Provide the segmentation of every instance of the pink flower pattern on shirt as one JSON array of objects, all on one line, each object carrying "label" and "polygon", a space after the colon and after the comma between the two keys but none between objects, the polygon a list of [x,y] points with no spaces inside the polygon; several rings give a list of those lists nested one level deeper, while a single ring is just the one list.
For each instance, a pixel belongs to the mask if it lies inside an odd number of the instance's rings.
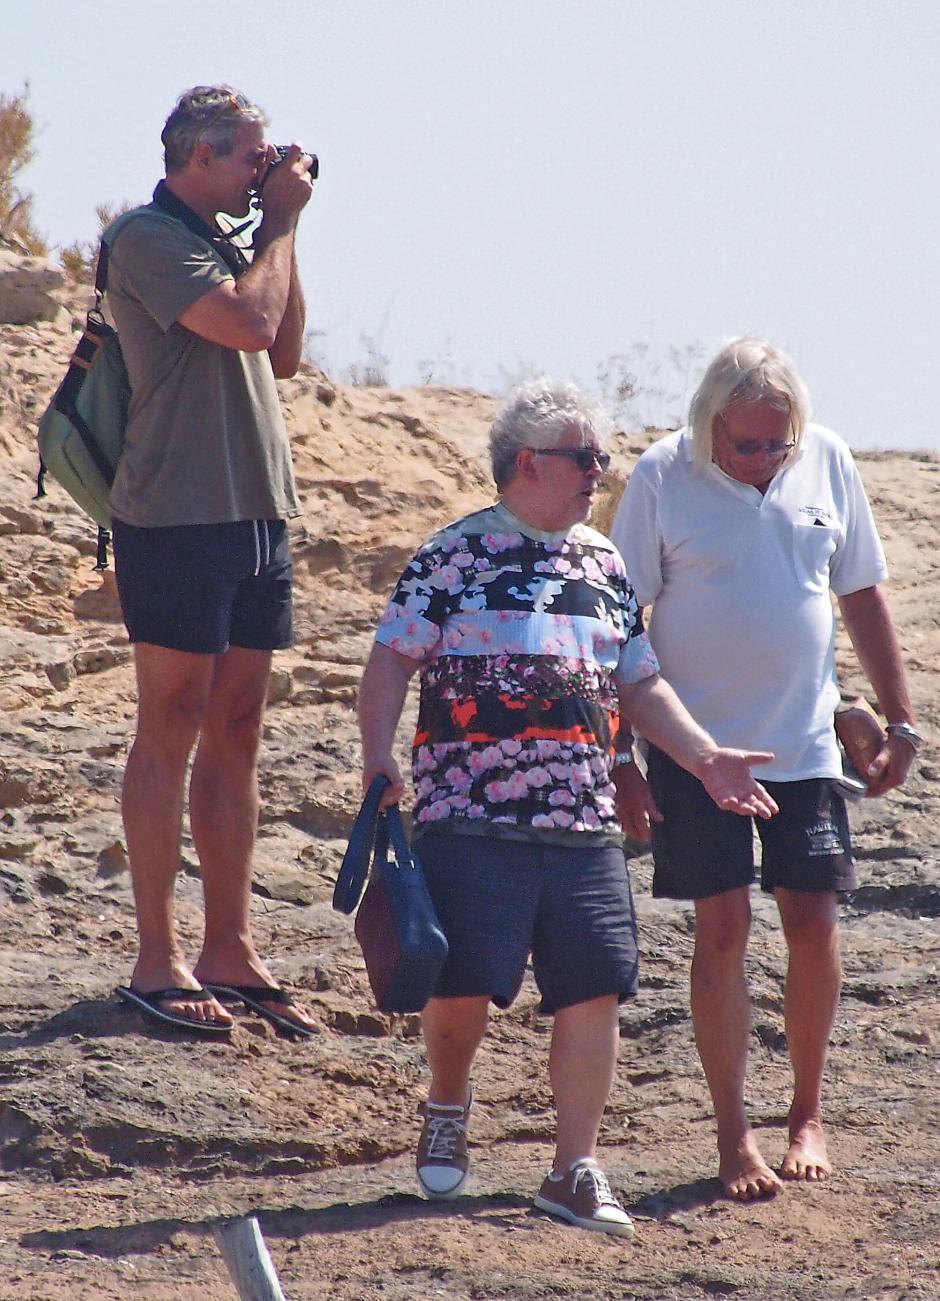
[{"label": "pink flower pattern on shirt", "polygon": [[636,682],[659,671],[619,554],[607,538],[580,524],[564,535],[530,534],[500,506],[473,514],[442,531],[417,552],[398,582],[378,627],[377,640],[420,662],[421,700],[413,753],[416,829],[443,822],[491,823],[537,839],[568,832],[610,836],[618,831],[610,766],[611,743],[618,712],[617,682]]}]

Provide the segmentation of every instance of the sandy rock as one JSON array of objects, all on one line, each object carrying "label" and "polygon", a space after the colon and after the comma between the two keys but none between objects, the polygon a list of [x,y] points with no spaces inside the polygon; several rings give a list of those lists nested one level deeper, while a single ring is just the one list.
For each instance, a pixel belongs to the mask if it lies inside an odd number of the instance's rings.
[{"label": "sandy rock", "polygon": [[[113,999],[136,960],[133,905],[119,805],[123,765],[135,726],[134,671],[111,581],[91,572],[95,530],[57,486],[35,501],[35,419],[62,374],[72,341],[50,325],[0,325],[0,458],[7,488],[0,514],[0,911],[7,939],[0,949],[0,1195],[5,1213],[0,1269],[9,1291],[53,1301],[138,1295],[150,1301],[221,1301],[232,1294],[208,1245],[215,1216],[258,1210],[288,1296],[336,1301],[565,1297],[678,1301],[720,1294],[797,1301],[841,1296],[925,1297],[939,1294],[940,1016],[936,994],[940,969],[940,793],[934,744],[921,754],[906,789],[852,811],[861,885],[842,905],[845,990],[833,1036],[826,1101],[839,1173],[830,1188],[791,1188],[772,1204],[742,1208],[723,1202],[714,1183],[714,1138],[688,1010],[691,910],[650,896],[650,856],[631,859],[642,947],[641,993],[621,1009],[619,1066],[601,1137],[601,1158],[639,1226],[629,1251],[530,1213],[530,1199],[550,1162],[553,1112],[546,1068],[549,1029],[529,974],[514,1008],[494,1015],[476,1075],[472,1196],[456,1207],[430,1207],[415,1196],[412,1152],[427,1075],[416,1018],[388,1018],[374,1011],[351,920],[330,909],[332,887],[360,796],[355,699],[359,674],[390,587],[414,546],[433,529],[491,499],[484,438],[493,400],[457,389],[365,390],[335,385],[314,367],[281,386],[305,511],[294,523],[297,646],[275,658],[259,773],[262,804],[252,907],[259,939],[276,975],[310,1007],[322,1030],[312,1042],[286,1042],[258,1017],[240,1011],[230,1043],[192,1041],[153,1028]],[[940,460],[890,454],[859,458],[893,569],[890,590],[924,731],[940,736]],[[750,972],[755,998],[750,1101],[770,1156],[782,1157],[789,1081],[783,1010],[784,960],[774,902],[755,896]],[[186,825],[177,891],[182,946],[198,953],[202,920],[198,859]],[[606,512],[649,436],[629,432],[616,439]],[[847,688],[870,694],[841,631],[837,646]],[[403,764],[416,712],[413,692],[398,736]]]},{"label": "sandy rock", "polygon": [[129,863],[125,846],[122,842],[117,841],[112,844],[104,847],[97,855],[98,875],[108,879],[121,875],[129,870]]},{"label": "sandy rock", "polygon": [[60,289],[65,285],[65,273],[45,258],[21,255],[8,249],[0,248],[0,322],[18,324],[55,321],[60,319],[66,311],[53,292]]}]

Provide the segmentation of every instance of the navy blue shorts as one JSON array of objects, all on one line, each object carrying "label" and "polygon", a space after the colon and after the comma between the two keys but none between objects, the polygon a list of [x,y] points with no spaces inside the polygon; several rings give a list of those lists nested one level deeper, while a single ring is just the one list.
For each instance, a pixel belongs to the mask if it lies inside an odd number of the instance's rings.
[{"label": "navy blue shorts", "polygon": [[636,994],[638,969],[637,933],[628,871],[622,847],[602,843],[583,848],[473,835],[433,833],[421,837],[415,845],[450,951],[434,995],[438,997],[488,996],[499,1008],[509,1007],[519,992],[530,953],[541,998],[540,1011],[545,1013],[612,994],[621,1001]]},{"label": "navy blue shorts", "polygon": [[856,880],[845,802],[827,777],[785,782],[761,781],[781,810],[770,819],[744,817],[719,808],[696,778],[651,745],[648,756],[648,777],[651,793],[665,821],[651,824],[654,867],[653,896],[686,899],[706,898],[749,884],[755,879],[753,833],[754,823],[762,846],[761,888],[770,894],[777,887],[806,892],[840,892],[855,888]]},{"label": "navy blue shorts", "polygon": [[286,521],[279,520],[148,528],[138,528],[114,519],[112,533],[117,584],[123,616],[131,640],[191,653],[220,654],[232,646],[267,652],[292,645],[292,567]]}]

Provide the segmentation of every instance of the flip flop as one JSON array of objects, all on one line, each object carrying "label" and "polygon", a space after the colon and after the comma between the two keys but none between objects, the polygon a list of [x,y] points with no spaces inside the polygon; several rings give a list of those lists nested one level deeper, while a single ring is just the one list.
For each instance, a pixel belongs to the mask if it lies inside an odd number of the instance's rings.
[{"label": "flip flop", "polygon": [[268,1008],[265,1004],[271,1002],[287,1007],[295,1006],[294,1000],[288,991],[277,986],[249,985],[232,985],[206,981],[205,988],[224,1005],[239,1002],[259,1015],[285,1034],[306,1037],[314,1037],[320,1033],[318,1028],[304,1026]]},{"label": "flip flop", "polygon": [[168,1011],[160,1006],[161,1002],[173,1000],[204,1002],[212,999],[214,994],[203,988],[194,990],[175,987],[147,992],[139,991],[131,987],[118,986],[116,992],[119,998],[133,1006],[145,1016],[161,1023],[199,1033],[218,1036],[231,1034],[233,1023],[213,1022],[195,1019],[178,1012]]}]

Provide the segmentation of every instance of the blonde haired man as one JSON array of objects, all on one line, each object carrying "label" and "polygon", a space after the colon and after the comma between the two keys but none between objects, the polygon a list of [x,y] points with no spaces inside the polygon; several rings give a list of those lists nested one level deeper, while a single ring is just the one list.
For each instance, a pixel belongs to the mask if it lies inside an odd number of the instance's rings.
[{"label": "blonde haired man", "polygon": [[[787,1180],[823,1181],[832,1173],[821,1118],[821,1080],[841,982],[836,898],[855,883],[845,804],[834,784],[842,773],[832,720],[840,696],[835,678],[832,592],[889,727],[865,775],[872,796],[903,782],[919,744],[897,640],[879,584],[887,577],[884,556],[857,469],[843,440],[809,421],[809,397],[790,357],[763,340],[746,338],[731,341],[713,359],[691,404],[690,428],[664,437],[639,458],[612,526],[641,606],[653,606],[648,631],[664,677],[696,719],[723,745],[774,751],[761,777],[780,812],[757,826],[762,843],[762,887],[776,898],[789,951],[784,1015],[795,1084],[789,1115],[789,1146],[779,1171]],[[749,886],[754,876],[751,826],[715,807],[695,780],[653,744],[649,748],[647,783],[635,768],[629,772],[624,828],[653,842],[655,895],[694,900],[697,927],[690,991],[696,1042],[716,1109],[720,1178],[729,1196],[744,1199],[774,1194],[782,1183],[761,1154],[746,1114],[743,1090],[751,1014],[743,964],[750,924]]]}]

